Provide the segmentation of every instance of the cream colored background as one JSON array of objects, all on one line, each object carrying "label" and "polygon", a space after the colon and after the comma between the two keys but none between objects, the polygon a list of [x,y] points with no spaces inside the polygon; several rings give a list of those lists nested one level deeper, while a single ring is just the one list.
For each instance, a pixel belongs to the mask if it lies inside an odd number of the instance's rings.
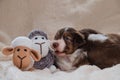
[{"label": "cream colored background", "polygon": [[100,31],[105,33],[109,33],[113,32],[118,33],[120,32],[120,0],[0,0],[0,39],[1,45],[5,44],[9,44],[12,39],[18,36],[23,35],[27,35],[32,29],[36,29],[38,28],[48,33],[49,38],[52,39],[57,30],[61,28],[62,27],[66,27],[71,26],[69,27],[74,27],[77,29],[88,28],[92,28]]}]

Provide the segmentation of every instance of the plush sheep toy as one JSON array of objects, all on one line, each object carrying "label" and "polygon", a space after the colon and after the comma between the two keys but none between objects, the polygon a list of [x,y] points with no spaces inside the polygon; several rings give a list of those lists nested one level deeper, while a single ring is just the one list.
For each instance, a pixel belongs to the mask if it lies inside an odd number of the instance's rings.
[{"label": "plush sheep toy", "polygon": [[53,52],[54,51],[50,50],[50,42],[47,37],[47,34],[45,32],[38,30],[32,30],[34,31],[30,32],[29,36],[28,36],[32,41],[34,45],[33,44],[33,49],[34,49],[40,52],[42,56],[41,60],[39,61],[35,61],[34,66],[35,68],[39,69],[43,70],[41,69],[48,68],[52,71],[54,71],[56,69],[54,65],[53,67],[54,61],[54,55],[52,54]]},{"label": "plush sheep toy", "polygon": [[42,58],[41,57],[40,53],[39,53],[36,51],[32,49],[32,42],[29,38],[22,36],[20,37],[18,37],[13,40],[11,44],[11,47],[9,47],[3,48],[2,52],[4,53],[2,54],[8,55],[13,54],[13,64],[19,68],[19,69],[24,70],[28,70],[32,69],[34,62],[34,61],[38,61]]}]

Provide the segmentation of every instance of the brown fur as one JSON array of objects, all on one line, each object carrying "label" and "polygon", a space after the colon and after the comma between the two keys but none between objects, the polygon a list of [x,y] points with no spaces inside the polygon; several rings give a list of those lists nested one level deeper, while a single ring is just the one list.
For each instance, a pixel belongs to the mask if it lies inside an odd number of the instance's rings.
[{"label": "brown fur", "polygon": [[120,36],[116,34],[108,34],[110,35],[106,35],[108,36],[108,40],[106,40],[106,41],[102,43],[98,41],[88,41],[86,45],[85,44],[84,48],[87,52],[89,61],[91,64],[96,65],[101,68],[104,69],[102,68],[110,67],[119,63],[120,63],[120,44],[119,39],[120,41]]},{"label": "brown fur", "polygon": [[70,28],[66,31],[63,30],[66,28],[62,28],[64,29],[59,30],[56,34],[54,38],[56,40],[61,39],[63,37],[64,40],[67,46],[65,48],[63,52],[65,52],[67,54],[72,54],[77,48],[78,50],[78,47],[83,45],[84,43],[84,39],[83,41],[84,36],[75,30],[76,29]]},{"label": "brown fur", "polygon": [[105,42],[95,41],[88,40],[88,36],[91,34],[103,34],[95,30],[91,29],[83,29],[79,31],[79,34],[78,31],[72,28],[69,28],[66,32],[64,27],[63,29],[62,29],[60,29],[55,36],[55,40],[57,40],[63,37],[64,40],[66,44],[66,46],[64,50],[64,53],[65,51],[66,55],[73,54],[73,52],[74,52],[78,49],[85,50],[83,51],[87,52],[87,57],[85,56],[83,55],[85,54],[79,53],[82,54],[75,58],[75,62],[74,66],[79,67],[81,65],[88,64],[95,65],[103,69],[103,68],[110,67],[112,66],[120,63],[120,35],[114,34],[108,34],[104,36],[107,36],[108,38]]},{"label": "brown fur", "polygon": [[[57,40],[61,39],[62,37],[66,45],[63,51],[66,55],[65,58],[68,58],[68,63],[72,64],[72,67],[75,69],[80,66],[85,64],[89,64],[89,62],[88,62],[86,54],[84,53],[87,53],[82,51],[82,50],[79,52],[76,53],[78,54],[73,56],[74,52],[85,44],[85,39],[84,35],[80,33],[74,29],[72,28],[70,28],[67,30],[66,31],[64,27],[63,29],[59,30],[56,34],[54,38],[56,41],[57,43]],[[65,59],[63,58],[62,58],[56,55],[56,65],[62,70],[69,71],[69,70],[62,67],[61,69],[61,66],[64,65],[64,61],[63,64],[58,64],[61,63],[61,59]],[[73,61],[70,60],[72,56],[73,60]]]},{"label": "brown fur", "polygon": [[110,67],[112,66],[120,63],[120,35],[116,34],[110,34],[104,35],[108,37],[108,39],[104,42],[96,41],[92,41],[88,40],[88,36],[91,34],[103,34],[95,30],[91,29],[82,29],[84,30],[80,30],[80,34],[81,32],[86,38],[86,45],[85,43],[84,47],[82,47],[86,52],[87,50],[88,58],[89,61],[91,63],[89,64],[96,65],[101,68],[104,69],[102,68]]}]

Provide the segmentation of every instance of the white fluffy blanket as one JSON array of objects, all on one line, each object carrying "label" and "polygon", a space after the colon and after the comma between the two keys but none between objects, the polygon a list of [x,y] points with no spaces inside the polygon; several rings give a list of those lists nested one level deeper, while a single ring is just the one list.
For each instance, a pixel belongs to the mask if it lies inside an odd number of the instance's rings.
[{"label": "white fluffy blanket", "polygon": [[87,65],[82,66],[76,70],[72,72],[67,73],[69,72],[58,71],[54,73],[52,73],[47,69],[42,70],[26,71],[22,71],[18,69],[18,68],[14,66],[11,60],[11,57],[6,57],[2,55],[1,54],[0,52],[0,80],[120,80],[120,64],[114,66],[110,68],[107,68],[102,70],[95,66]]}]

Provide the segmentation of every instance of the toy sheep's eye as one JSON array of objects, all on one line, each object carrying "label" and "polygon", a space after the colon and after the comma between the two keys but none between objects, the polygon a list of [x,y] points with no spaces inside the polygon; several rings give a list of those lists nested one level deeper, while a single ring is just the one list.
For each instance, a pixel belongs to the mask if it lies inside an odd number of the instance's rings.
[{"label": "toy sheep's eye", "polygon": [[45,39],[43,36],[42,39]]},{"label": "toy sheep's eye", "polygon": [[27,49],[24,49],[25,52],[27,52]]},{"label": "toy sheep's eye", "polygon": [[18,51],[20,51],[19,47],[17,50]]},{"label": "toy sheep's eye", "polygon": [[39,38],[35,37],[35,41],[36,40]]}]

